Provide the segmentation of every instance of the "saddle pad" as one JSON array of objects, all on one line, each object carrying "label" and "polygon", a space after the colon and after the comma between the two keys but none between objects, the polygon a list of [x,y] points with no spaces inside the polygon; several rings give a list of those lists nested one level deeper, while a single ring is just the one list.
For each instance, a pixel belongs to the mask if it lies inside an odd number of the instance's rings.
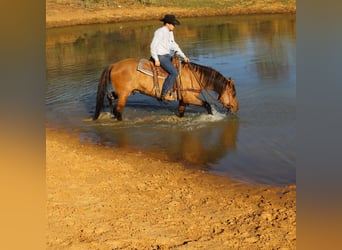
[{"label": "saddle pad", "polygon": [[[142,58],[144,59],[140,59],[139,64],[138,62],[137,70],[150,76],[153,76],[153,66],[154,68],[153,62],[152,62],[149,60]],[[166,79],[165,78],[169,75],[168,74],[162,67],[156,67],[157,71],[158,78]]]}]

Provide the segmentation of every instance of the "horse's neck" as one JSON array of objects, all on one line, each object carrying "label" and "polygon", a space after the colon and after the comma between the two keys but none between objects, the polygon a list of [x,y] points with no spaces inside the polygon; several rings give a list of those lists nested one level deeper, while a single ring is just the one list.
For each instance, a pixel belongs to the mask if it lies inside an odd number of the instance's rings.
[{"label": "horse's neck", "polygon": [[201,89],[212,89],[214,88],[210,85],[208,85],[202,76],[201,71],[197,69],[198,65],[194,65],[190,63],[186,63],[182,64],[182,73],[187,74],[195,79],[196,84],[200,86]]}]

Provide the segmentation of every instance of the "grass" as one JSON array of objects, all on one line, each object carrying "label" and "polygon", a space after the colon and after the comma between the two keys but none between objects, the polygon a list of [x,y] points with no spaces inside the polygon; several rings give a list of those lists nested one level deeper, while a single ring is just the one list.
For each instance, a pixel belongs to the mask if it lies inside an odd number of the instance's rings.
[{"label": "grass", "polygon": [[141,0],[140,1],[136,1],[138,2],[152,6],[176,7],[185,8],[216,8],[229,7],[234,5],[240,2],[240,0],[222,0],[218,1],[212,0],[185,0],[187,1],[181,0],[151,0],[147,1]]},{"label": "grass", "polygon": [[[190,8],[195,9],[200,8],[204,8],[219,9],[233,7],[250,7],[256,5],[262,6],[283,5],[284,7],[295,6],[296,0],[55,0],[60,3],[65,2],[77,4],[81,4],[85,7],[89,7],[94,5],[98,5],[112,7],[119,7],[140,6],[138,5],[148,6],[163,7]],[[53,2],[54,0],[48,0]]]}]

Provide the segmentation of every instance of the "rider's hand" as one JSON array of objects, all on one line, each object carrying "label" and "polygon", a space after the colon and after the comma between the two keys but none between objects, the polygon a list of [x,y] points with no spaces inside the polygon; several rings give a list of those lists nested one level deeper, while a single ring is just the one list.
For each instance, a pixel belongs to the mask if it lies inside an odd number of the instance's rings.
[{"label": "rider's hand", "polygon": [[155,66],[159,66],[158,67],[160,66],[160,61],[155,61]]},{"label": "rider's hand", "polygon": [[188,63],[190,62],[190,59],[189,58],[185,56],[184,59],[185,62]]}]

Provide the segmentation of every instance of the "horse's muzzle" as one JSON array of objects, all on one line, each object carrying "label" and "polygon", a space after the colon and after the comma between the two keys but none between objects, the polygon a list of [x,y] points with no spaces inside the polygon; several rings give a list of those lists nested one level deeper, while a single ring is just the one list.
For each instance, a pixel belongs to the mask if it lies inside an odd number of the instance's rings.
[{"label": "horse's muzzle", "polygon": [[239,108],[237,107],[239,106],[235,107],[231,105],[227,105],[226,107],[229,113],[234,114],[236,114]]}]

